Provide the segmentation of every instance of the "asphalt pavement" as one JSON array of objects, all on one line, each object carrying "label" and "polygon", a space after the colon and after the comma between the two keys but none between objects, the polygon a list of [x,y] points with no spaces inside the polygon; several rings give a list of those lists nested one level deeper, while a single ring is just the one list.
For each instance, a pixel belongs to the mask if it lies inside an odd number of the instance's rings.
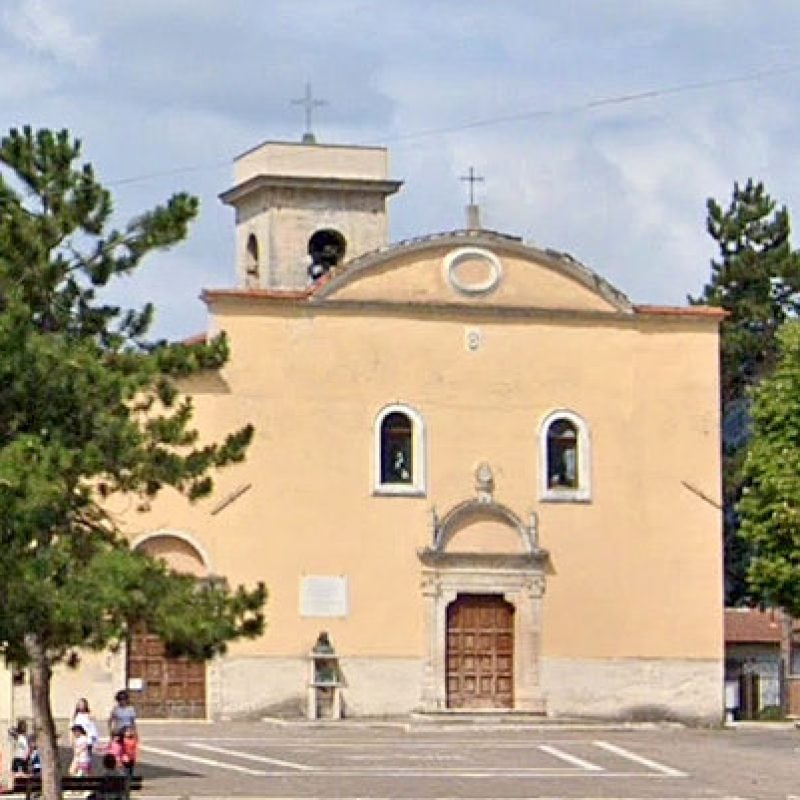
[{"label": "asphalt pavement", "polygon": [[388,798],[507,800],[522,798],[586,800],[602,798],[636,800],[800,800],[800,731],[792,725],[737,726],[723,729],[692,729],[674,725],[601,725],[590,723],[494,723],[488,720],[453,723],[410,718],[389,720],[212,722],[142,722],[141,771],[145,781],[144,798],[327,798],[373,800]]}]

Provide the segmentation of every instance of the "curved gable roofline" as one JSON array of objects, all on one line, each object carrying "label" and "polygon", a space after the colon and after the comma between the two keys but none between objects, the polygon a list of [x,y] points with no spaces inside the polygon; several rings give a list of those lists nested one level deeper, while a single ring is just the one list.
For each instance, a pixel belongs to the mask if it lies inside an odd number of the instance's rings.
[{"label": "curved gable roofline", "polygon": [[541,263],[545,266],[568,277],[604,298],[619,312],[633,314],[635,309],[628,297],[595,272],[568,254],[549,249],[542,249],[523,243],[520,238],[489,230],[454,230],[401,241],[397,243],[361,256],[346,264],[323,286],[319,287],[312,297],[312,301],[322,301],[332,296],[341,288],[383,266],[398,256],[418,253],[448,245],[455,247],[468,245],[497,250]]}]

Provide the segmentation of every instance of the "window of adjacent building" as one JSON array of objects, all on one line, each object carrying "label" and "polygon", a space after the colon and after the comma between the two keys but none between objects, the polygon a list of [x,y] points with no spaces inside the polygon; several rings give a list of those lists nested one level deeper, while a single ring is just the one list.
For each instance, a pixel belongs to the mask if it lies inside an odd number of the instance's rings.
[{"label": "window of adjacent building", "polygon": [[557,411],[547,415],[540,428],[539,446],[540,456],[540,492],[542,499],[560,501],[585,501],[590,499],[590,464],[589,441],[587,426],[579,416],[570,411]]},{"label": "window of adjacent building", "polygon": [[376,420],[375,431],[375,489],[377,493],[394,494],[419,494],[424,492],[424,441],[422,420],[419,414],[409,407],[395,405],[383,409]]}]

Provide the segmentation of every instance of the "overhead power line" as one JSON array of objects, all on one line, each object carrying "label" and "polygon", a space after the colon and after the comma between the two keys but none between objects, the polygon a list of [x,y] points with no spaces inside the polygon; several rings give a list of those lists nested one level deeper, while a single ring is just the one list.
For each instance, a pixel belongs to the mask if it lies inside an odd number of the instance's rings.
[{"label": "overhead power line", "polygon": [[[544,109],[536,109],[505,115],[499,115],[452,125],[420,130],[383,138],[377,141],[383,144],[412,141],[419,139],[545,117],[570,115],[610,107],[711,89],[729,85],[747,83],[800,72],[800,65],[785,65],[722,78],[688,83],[593,99],[579,103]],[[215,169],[230,165],[230,160],[202,163],[158,171],[154,171],[108,181],[107,186],[120,186],[165,177]]]},{"label": "overhead power line", "polygon": [[546,109],[531,110],[507,115],[496,116],[455,125],[429,129],[394,136],[381,140],[385,143],[403,141],[526,120],[542,117],[568,115],[602,108],[714,88],[733,84],[753,82],[780,75],[800,72],[800,65],[790,65],[753,72],[731,77],[695,82],[590,100],[585,102]]}]

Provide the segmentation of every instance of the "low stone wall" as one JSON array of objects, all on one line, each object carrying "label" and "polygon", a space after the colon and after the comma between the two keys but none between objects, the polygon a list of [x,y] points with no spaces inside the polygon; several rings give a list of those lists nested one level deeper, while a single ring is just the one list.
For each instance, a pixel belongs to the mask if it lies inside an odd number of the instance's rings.
[{"label": "low stone wall", "polygon": [[[305,658],[253,658],[227,658],[215,662],[209,670],[209,715],[215,718],[231,718],[253,716],[277,716],[296,717],[306,715],[309,672],[309,661]],[[421,680],[421,662],[415,659],[387,658],[342,658],[339,663],[344,684],[342,691],[344,713],[349,716],[372,716],[408,713],[419,704]]]},{"label": "low stone wall", "polygon": [[671,719],[696,724],[721,724],[724,714],[723,665],[721,660],[611,659],[604,660],[558,659],[548,658],[541,661],[541,680],[549,715],[591,717],[608,719],[657,720]]},{"label": "low stone wall", "polygon": [[[723,667],[721,661],[705,660],[623,659],[551,659],[541,660],[541,681],[548,716],[636,720],[674,720],[697,724],[720,724],[723,719]],[[209,710],[212,717],[274,716],[296,717],[306,715],[308,662],[305,658],[232,658],[218,661],[209,675]],[[419,708],[423,665],[420,660],[395,658],[343,658],[340,663],[344,684],[342,691],[344,714],[352,717],[406,714]]]}]

